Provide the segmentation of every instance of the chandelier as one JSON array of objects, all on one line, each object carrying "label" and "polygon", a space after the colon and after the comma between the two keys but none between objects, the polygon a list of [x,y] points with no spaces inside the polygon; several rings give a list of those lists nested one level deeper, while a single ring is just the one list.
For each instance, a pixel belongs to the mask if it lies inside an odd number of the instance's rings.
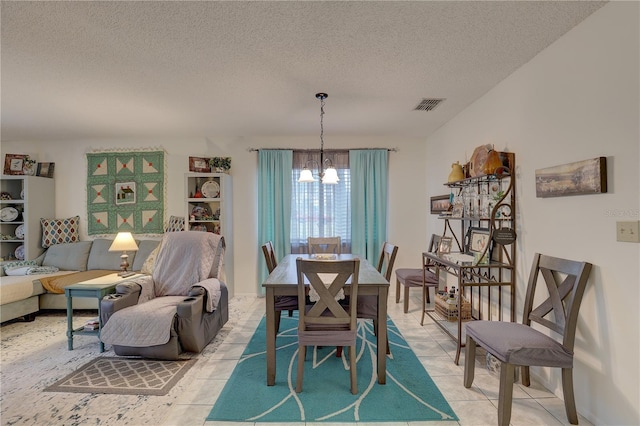
[{"label": "chandelier", "polygon": [[305,183],[318,181],[316,180],[308,166],[312,163],[318,164],[319,172],[318,174],[323,184],[337,184],[339,180],[336,169],[329,158],[324,159],[323,121],[325,100],[329,96],[325,93],[318,93],[314,96],[321,101],[320,115],[320,139],[321,143],[320,156],[320,162],[313,160],[308,160],[299,177],[298,182],[303,182]]}]

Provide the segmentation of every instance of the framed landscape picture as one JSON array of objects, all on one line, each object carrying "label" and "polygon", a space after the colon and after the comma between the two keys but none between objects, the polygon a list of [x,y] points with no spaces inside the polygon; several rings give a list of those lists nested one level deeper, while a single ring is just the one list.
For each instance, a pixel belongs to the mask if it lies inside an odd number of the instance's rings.
[{"label": "framed landscape picture", "polygon": [[536,193],[536,197],[541,198],[602,193],[607,193],[607,178],[606,157],[600,157],[546,168],[535,170]]},{"label": "framed landscape picture", "polygon": [[442,195],[438,196],[434,196],[430,198],[430,214],[440,214],[444,213],[448,211],[451,205],[450,200],[450,195]]}]

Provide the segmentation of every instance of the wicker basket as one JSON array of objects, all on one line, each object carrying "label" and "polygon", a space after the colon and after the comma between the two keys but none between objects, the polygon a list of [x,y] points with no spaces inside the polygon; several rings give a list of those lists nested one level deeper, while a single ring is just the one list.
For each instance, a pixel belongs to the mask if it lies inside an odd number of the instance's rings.
[{"label": "wicker basket", "polygon": [[[446,320],[453,322],[458,320],[459,310],[458,303],[448,303],[448,295],[436,295],[435,302],[435,311]],[[462,303],[461,316],[462,320],[471,320],[471,304],[462,296]]]}]

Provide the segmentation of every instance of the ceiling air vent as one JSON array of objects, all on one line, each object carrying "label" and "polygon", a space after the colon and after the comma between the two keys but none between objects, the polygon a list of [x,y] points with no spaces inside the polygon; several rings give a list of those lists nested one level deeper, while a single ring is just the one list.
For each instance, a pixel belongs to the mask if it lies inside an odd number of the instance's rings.
[{"label": "ceiling air vent", "polygon": [[419,103],[414,109],[414,110],[419,111],[432,111],[446,99],[442,98],[444,99],[433,99],[423,98]]}]

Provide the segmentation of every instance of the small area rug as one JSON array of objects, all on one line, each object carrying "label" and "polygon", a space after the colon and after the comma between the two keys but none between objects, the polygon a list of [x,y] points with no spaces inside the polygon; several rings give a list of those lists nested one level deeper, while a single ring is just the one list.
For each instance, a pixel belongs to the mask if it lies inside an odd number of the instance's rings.
[{"label": "small area rug", "polygon": [[44,390],[44,391],[90,393],[113,394],[149,395],[165,395],[184,375],[197,359],[170,361],[108,357],[99,357],[91,361]]},{"label": "small area rug", "polygon": [[392,321],[388,319],[388,326],[391,355],[387,355],[387,380],[385,385],[377,384],[376,361],[376,342],[371,321],[358,321],[357,365],[358,373],[358,395],[351,395],[346,347],[341,358],[335,356],[336,347],[308,348],[304,374],[303,393],[295,393],[298,348],[297,339],[297,312],[293,318],[283,315],[277,342],[277,369],[275,386],[266,386],[265,319],[264,316],[208,417],[206,421],[269,422],[281,423],[310,421],[319,422],[394,422],[459,420]]}]

